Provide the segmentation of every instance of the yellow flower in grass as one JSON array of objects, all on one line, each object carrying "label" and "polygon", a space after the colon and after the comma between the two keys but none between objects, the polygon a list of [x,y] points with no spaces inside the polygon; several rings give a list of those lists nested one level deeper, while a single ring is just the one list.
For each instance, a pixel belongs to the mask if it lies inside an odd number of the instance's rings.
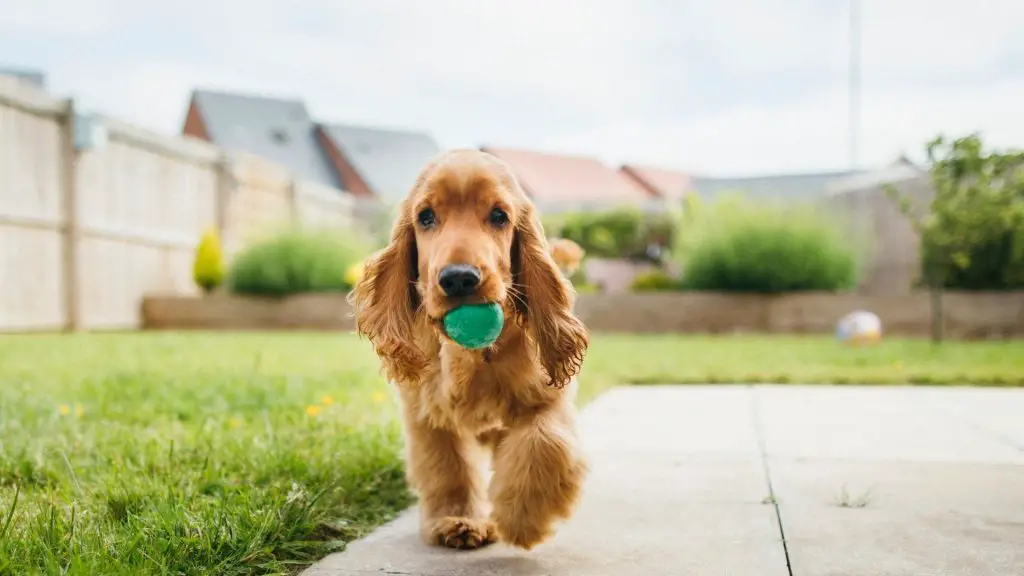
[{"label": "yellow flower in grass", "polygon": [[321,398],[321,403],[326,406],[334,403],[334,399],[330,395],[326,395]]},{"label": "yellow flower in grass", "polygon": [[76,404],[72,407],[73,406],[67,404],[63,404],[58,406],[58,411],[60,415],[65,416],[71,415],[73,411],[75,416],[79,418],[84,415],[84,408],[81,404]]},{"label": "yellow flower in grass", "polygon": [[228,422],[230,428],[234,429],[239,428],[243,424],[243,420],[238,417],[231,417]]},{"label": "yellow flower in grass", "polygon": [[314,417],[318,415],[321,411],[323,407],[316,405],[311,405],[306,408],[306,414],[309,416]]},{"label": "yellow flower in grass", "polygon": [[373,402],[378,404],[386,401],[388,397],[386,393],[378,391],[373,394]]}]

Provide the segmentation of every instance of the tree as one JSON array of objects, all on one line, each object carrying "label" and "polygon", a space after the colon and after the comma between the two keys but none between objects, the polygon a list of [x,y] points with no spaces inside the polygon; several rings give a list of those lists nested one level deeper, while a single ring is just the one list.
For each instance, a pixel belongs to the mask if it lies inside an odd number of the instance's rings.
[{"label": "tree", "polygon": [[891,186],[886,187],[888,194],[898,202],[901,210],[909,219],[920,237],[923,278],[932,296],[932,339],[938,343],[942,338],[942,290],[950,288],[977,290],[986,289],[1010,289],[1024,286],[1024,183],[1024,153],[1017,151],[998,152],[985,151],[979,134],[971,134],[951,141],[941,135],[929,142],[926,149],[935,194],[927,210],[921,216],[910,201]]}]

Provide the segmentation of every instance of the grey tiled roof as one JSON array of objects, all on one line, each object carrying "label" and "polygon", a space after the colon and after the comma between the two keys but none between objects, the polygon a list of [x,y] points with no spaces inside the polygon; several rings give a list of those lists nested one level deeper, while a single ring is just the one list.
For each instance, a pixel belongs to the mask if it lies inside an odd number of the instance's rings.
[{"label": "grey tiled roof", "polygon": [[702,197],[711,198],[721,193],[740,192],[754,199],[802,200],[824,195],[828,183],[861,173],[854,171],[829,172],[800,174],[789,174],[728,178],[703,177],[697,176],[692,177],[691,185]]},{"label": "grey tiled roof", "polygon": [[39,70],[24,68],[0,66],[0,75],[11,76],[35,86],[41,89],[46,89],[46,77],[45,73]]},{"label": "grey tiled roof", "polygon": [[360,175],[376,196],[386,203],[393,203],[404,197],[426,162],[442,151],[430,135],[417,132],[333,124],[324,124],[320,127]]},{"label": "grey tiled roof", "polygon": [[277,163],[304,179],[337,188],[343,187],[337,174],[316,139],[316,125],[310,117],[304,104],[298,100],[290,100],[203,90],[196,90],[193,95],[194,101],[198,106],[211,141],[221,147],[243,151],[260,156]]}]

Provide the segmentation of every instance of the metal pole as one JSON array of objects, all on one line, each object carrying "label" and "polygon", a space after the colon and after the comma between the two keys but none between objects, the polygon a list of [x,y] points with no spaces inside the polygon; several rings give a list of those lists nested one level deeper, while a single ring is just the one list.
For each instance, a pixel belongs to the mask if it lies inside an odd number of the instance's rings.
[{"label": "metal pole", "polygon": [[860,0],[849,0],[849,7],[850,11],[849,18],[849,31],[850,37],[849,41],[848,84],[848,142],[849,166],[851,170],[856,170],[858,163],[860,100]]}]

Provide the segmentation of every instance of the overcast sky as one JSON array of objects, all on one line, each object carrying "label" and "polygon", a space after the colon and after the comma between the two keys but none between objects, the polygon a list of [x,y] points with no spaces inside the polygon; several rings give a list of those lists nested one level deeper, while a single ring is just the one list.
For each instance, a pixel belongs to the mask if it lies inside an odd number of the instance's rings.
[{"label": "overcast sky", "polygon": [[[715,174],[838,169],[848,166],[847,123],[848,2],[831,0],[231,0],[6,0],[0,18],[0,64],[42,68],[54,92],[78,97],[88,107],[165,133],[179,132],[191,89],[198,86],[303,98],[317,120],[425,129],[444,147],[490,145],[596,155],[612,163],[629,161]],[[868,166],[889,162],[901,153],[918,156],[926,140],[940,131],[956,135],[978,130],[995,146],[1024,145],[1024,33],[1024,3],[1017,0],[862,0],[862,114],[859,159]]]}]

